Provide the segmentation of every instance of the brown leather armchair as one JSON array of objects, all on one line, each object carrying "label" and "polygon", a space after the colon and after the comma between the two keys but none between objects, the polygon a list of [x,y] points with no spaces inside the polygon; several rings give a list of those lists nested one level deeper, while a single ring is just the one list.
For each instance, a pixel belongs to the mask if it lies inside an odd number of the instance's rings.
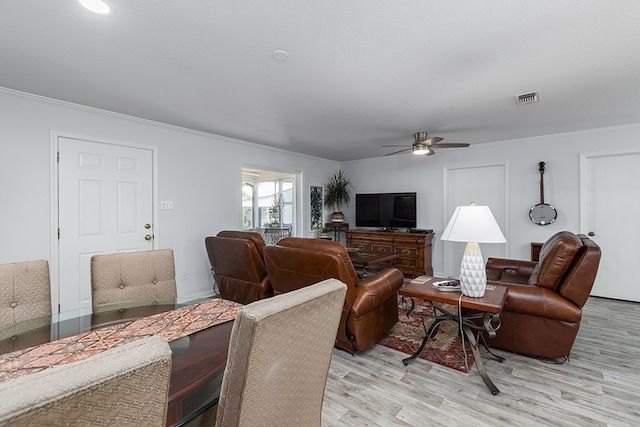
[{"label": "brown leather armchair", "polygon": [[266,266],[275,295],[301,288],[329,278],[335,278],[347,284],[347,292],[336,340],[336,345],[352,353],[367,349],[385,334],[398,320],[398,311],[397,292],[403,284],[403,276],[400,270],[393,268],[387,269],[361,280],[358,277],[344,246],[337,242],[306,238],[287,237],[282,239],[275,245],[269,245],[264,248]]},{"label": "brown leather armchair", "polygon": [[273,296],[272,288],[263,259],[265,244],[261,235],[256,232],[234,231],[220,231],[216,236],[205,237],[205,245],[218,287],[222,298],[234,301],[243,304],[247,304],[257,300]]},{"label": "brown leather armchair", "polygon": [[502,316],[502,322],[495,339],[487,339],[488,344],[495,347],[523,354],[545,358],[568,358],[580,325],[583,307],[589,297],[597,272],[602,252],[597,244],[584,235],[577,235],[568,231],[562,231],[555,234],[545,242],[541,249],[538,262],[488,258],[486,266],[488,284],[494,283],[509,286],[506,306]]}]

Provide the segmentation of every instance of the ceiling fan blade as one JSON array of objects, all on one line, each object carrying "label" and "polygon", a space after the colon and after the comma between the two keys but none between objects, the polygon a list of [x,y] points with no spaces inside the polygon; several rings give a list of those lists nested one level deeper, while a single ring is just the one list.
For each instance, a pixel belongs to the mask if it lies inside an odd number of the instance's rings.
[{"label": "ceiling fan blade", "polygon": [[431,147],[444,148],[465,148],[470,146],[470,144],[468,143],[439,143],[435,144],[432,144]]},{"label": "ceiling fan blade", "polygon": [[432,137],[427,139],[423,142],[427,145],[433,145],[438,143],[444,139],[445,138],[437,137]]},{"label": "ceiling fan blade", "polygon": [[402,150],[401,150],[386,154],[385,156],[388,156],[396,154],[407,151],[411,150],[411,148],[406,148]]}]

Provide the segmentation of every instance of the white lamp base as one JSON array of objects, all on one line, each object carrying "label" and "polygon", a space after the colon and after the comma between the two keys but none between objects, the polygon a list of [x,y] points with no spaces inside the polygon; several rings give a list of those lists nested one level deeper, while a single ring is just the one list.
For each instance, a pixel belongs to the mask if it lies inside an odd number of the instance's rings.
[{"label": "white lamp base", "polygon": [[481,251],[478,243],[473,242],[469,242],[466,246],[461,265],[460,276],[461,294],[472,297],[480,297],[484,296],[486,287],[486,271]]}]

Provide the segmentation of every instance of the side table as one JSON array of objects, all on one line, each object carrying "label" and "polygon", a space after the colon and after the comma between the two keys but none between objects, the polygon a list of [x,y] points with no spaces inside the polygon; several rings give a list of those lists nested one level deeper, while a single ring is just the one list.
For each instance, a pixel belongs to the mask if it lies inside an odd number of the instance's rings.
[{"label": "side table", "polygon": [[[497,328],[493,326],[494,322],[498,322],[506,302],[508,287],[497,285],[488,285],[484,296],[477,298],[462,295],[459,291],[451,292],[440,291],[432,287],[432,283],[448,279],[430,277],[425,280],[406,281],[403,287],[399,290],[399,294],[404,297],[411,297],[411,305],[406,315],[410,315],[413,310],[413,298],[423,299],[431,304],[434,309],[434,315],[422,317],[434,318],[434,322],[429,328],[418,350],[412,355],[402,361],[405,366],[421,354],[430,338],[435,335],[441,323],[448,320],[454,321],[459,324],[471,347],[479,374],[493,395],[499,394],[499,390],[490,379],[487,373],[478,348],[478,340],[484,341],[482,334],[486,332],[491,337],[495,336]],[[458,308],[455,313],[445,310],[439,303],[453,305]],[[500,356],[493,354],[484,343],[487,350],[498,362],[502,363],[505,359]],[[478,338],[474,332],[478,331]]]},{"label": "side table", "polygon": [[339,242],[340,240],[340,233],[345,230],[349,230],[349,224],[345,222],[327,222],[329,223],[325,223],[325,228],[332,229],[333,229],[334,233],[334,240]]}]

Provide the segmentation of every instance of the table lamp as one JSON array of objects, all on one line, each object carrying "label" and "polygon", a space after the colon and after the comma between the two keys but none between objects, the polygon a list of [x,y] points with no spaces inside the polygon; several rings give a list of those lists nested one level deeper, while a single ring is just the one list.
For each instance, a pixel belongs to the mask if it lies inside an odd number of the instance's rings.
[{"label": "table lamp", "polygon": [[480,297],[484,296],[486,285],[486,275],[485,266],[479,243],[505,243],[506,240],[488,206],[477,206],[473,202],[468,206],[457,206],[442,235],[441,240],[460,242],[467,242],[460,269],[460,282],[462,294],[471,297]]}]

